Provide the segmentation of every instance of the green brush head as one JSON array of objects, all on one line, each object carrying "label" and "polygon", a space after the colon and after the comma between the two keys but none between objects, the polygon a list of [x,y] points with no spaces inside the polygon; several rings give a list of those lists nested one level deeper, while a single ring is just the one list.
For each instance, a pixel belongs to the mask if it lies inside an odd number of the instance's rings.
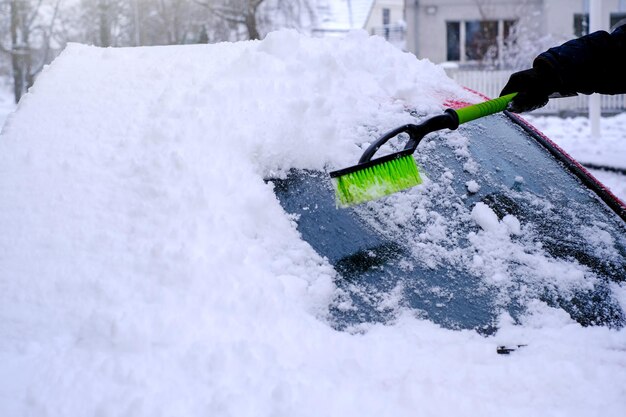
[{"label": "green brush head", "polygon": [[376,199],[417,185],[422,182],[414,159],[411,153],[406,154],[397,154],[381,158],[362,165],[330,173],[335,187],[337,203],[339,207],[347,207]]}]

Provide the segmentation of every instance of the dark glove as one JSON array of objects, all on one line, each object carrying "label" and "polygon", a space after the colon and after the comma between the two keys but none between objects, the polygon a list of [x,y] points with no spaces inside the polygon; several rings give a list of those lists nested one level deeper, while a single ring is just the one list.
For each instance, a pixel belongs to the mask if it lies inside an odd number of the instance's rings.
[{"label": "dark glove", "polygon": [[519,93],[509,104],[507,109],[513,112],[518,113],[531,111],[537,109],[546,105],[550,95],[556,91],[557,87],[550,77],[543,76],[537,69],[533,68],[512,74],[509,80],[500,94],[500,96],[506,95],[515,92]]}]

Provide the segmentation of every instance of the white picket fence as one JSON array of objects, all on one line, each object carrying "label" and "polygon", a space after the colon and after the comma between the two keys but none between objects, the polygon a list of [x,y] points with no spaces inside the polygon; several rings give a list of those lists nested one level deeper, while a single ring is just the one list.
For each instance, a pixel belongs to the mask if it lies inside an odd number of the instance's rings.
[{"label": "white picket fence", "polygon": [[[469,70],[454,68],[445,68],[448,75],[460,84],[466,87],[481,93],[491,98],[498,97],[501,90],[508,80],[512,71],[507,71],[499,70],[495,71],[479,70]],[[576,97],[569,97],[550,100],[546,106],[533,112],[535,114],[558,114],[569,113],[586,114],[588,111],[588,104],[589,96],[585,95],[580,95]],[[626,111],[626,95],[601,95],[601,109],[604,114],[613,114]]]}]

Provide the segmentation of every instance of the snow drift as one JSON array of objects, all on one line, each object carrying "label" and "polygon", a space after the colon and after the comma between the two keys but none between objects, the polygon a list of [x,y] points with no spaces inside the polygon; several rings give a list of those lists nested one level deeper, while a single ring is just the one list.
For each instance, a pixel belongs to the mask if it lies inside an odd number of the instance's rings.
[{"label": "snow drift", "polygon": [[[356,334],[336,331],[323,319],[335,292],[333,269],[301,238],[264,178],[292,168],[319,169],[352,164],[371,130],[384,130],[410,120],[406,107],[425,113],[438,111],[449,96],[472,102],[475,98],[448,79],[440,68],[394,49],[382,40],[357,32],[344,39],[314,40],[289,32],[277,32],[258,42],[176,47],[104,49],[71,44],[40,77],[3,128],[0,144],[0,415],[118,416],[218,415],[223,416],[510,415],[551,414],[619,416],[626,410],[626,332],[601,328],[582,328],[561,311],[537,303],[521,327],[503,316],[497,336],[485,338],[472,331],[450,331],[405,313],[393,323],[373,325]],[[496,344],[522,342],[530,345],[507,358],[495,356]],[[494,223],[480,206],[474,214],[478,222]]]}]

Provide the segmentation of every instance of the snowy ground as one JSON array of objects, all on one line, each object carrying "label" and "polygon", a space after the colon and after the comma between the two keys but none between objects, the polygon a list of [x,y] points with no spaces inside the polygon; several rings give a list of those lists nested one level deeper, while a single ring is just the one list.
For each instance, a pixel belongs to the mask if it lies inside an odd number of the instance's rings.
[{"label": "snowy ground", "polygon": [[[264,177],[292,167],[311,169],[347,166],[360,152],[360,145],[370,132],[408,122],[407,106],[423,113],[440,112],[445,98],[477,99],[447,79],[442,69],[398,51],[381,40],[356,33],[343,40],[314,40],[283,31],[258,42],[131,49],[103,49],[72,45],[43,73],[3,129],[0,148],[0,416],[44,415],[61,416],[478,416],[624,416],[626,409],[626,330],[579,326],[564,311],[533,302],[519,325],[503,313],[497,334],[486,338],[473,331],[448,330],[403,311],[393,322],[368,326],[355,333],[335,331],[324,318],[335,293],[333,268],[299,237],[292,218],[286,215]],[[498,344],[528,344],[508,357],[494,354]],[[610,252],[612,235],[589,225]],[[509,232],[494,218],[493,234],[509,241]],[[620,284],[611,286],[622,306],[626,306],[626,293]],[[490,227],[483,227],[470,236],[478,240]]]},{"label": "snowy ground", "polygon": [[[590,164],[612,168],[626,169],[626,112],[616,116],[601,118],[601,137],[595,137],[591,136],[588,117],[562,118],[546,116],[523,116],[567,152],[575,159],[584,164]],[[608,171],[595,169],[590,172],[605,185],[617,196],[623,201],[626,201],[626,176],[621,174]]]}]

